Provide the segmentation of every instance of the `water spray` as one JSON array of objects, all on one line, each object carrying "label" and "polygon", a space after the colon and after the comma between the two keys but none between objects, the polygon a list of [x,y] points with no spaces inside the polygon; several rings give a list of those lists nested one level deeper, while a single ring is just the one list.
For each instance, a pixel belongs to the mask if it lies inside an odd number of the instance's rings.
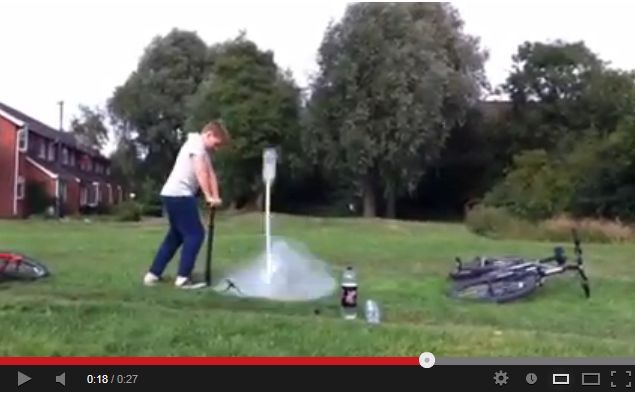
[{"label": "water spray", "polygon": [[230,295],[288,301],[302,301],[318,299],[331,295],[336,287],[336,281],[333,277],[326,263],[312,255],[304,245],[290,240],[277,238],[272,242],[271,225],[271,188],[276,176],[276,167],[278,156],[275,148],[268,148],[263,151],[263,161],[262,176],[265,187],[265,208],[264,216],[265,238],[265,251],[252,260],[250,265],[241,267],[230,274],[216,290]]},{"label": "water spray", "polygon": [[268,148],[263,151],[263,162],[262,175],[265,186],[265,220],[266,248],[266,279],[268,283],[270,283],[273,275],[273,268],[271,248],[271,234],[270,215],[271,193],[271,186],[275,178],[276,174],[277,154],[275,149],[271,148]]}]

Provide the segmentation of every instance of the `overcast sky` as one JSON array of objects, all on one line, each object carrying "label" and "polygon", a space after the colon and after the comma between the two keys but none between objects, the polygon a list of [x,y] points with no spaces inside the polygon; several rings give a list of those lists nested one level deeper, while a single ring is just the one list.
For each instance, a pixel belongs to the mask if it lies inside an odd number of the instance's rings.
[{"label": "overcast sky", "polygon": [[[135,67],[144,48],[154,36],[165,34],[175,27],[195,31],[209,44],[234,37],[242,28],[260,47],[274,50],[276,62],[282,67],[291,69],[298,83],[305,86],[311,72],[315,71],[316,52],[329,21],[341,18],[348,2],[340,1],[230,1],[224,2],[208,0],[0,0],[0,101],[23,111],[55,127],[59,124],[58,100],[65,100],[65,128],[79,104],[103,105],[115,87],[123,83]],[[526,40],[584,40],[590,48],[617,67],[635,69],[635,52],[632,41],[635,36],[635,4],[629,1],[485,1],[471,0],[454,2],[464,20],[466,32],[479,36],[491,55],[486,67],[491,84],[499,84],[504,80],[510,68],[512,55],[520,43]]]}]

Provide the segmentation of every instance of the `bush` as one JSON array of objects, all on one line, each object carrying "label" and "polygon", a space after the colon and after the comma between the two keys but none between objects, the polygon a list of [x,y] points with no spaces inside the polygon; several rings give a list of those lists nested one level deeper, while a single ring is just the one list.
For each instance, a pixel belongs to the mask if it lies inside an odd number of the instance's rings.
[{"label": "bush", "polygon": [[556,241],[563,241],[571,238],[571,231],[575,228],[583,239],[590,241],[604,243],[619,243],[635,241],[635,228],[624,224],[618,220],[596,219],[588,219],[575,220],[567,216],[561,216],[556,218],[545,221],[542,225],[543,231],[547,234],[543,237]]},{"label": "bush", "polygon": [[142,216],[158,217],[162,217],[163,215],[163,206],[160,204],[156,204],[152,203],[154,204],[143,204],[142,207]]},{"label": "bush", "polygon": [[480,235],[495,238],[510,238],[543,241],[568,242],[572,237],[572,230],[576,229],[582,240],[601,243],[612,243],[635,242],[635,229],[616,220],[594,219],[584,219],[576,220],[565,215],[539,222],[533,222],[517,216],[502,208],[491,207],[482,205],[478,205],[467,212],[465,221],[468,228],[473,232]]},{"label": "bush", "polygon": [[142,207],[137,202],[133,201],[126,201],[116,206],[115,212],[116,219],[119,221],[137,222],[141,220],[142,216]]},{"label": "bush", "polygon": [[505,179],[486,195],[485,200],[487,205],[504,207],[514,214],[529,219],[544,219],[562,213],[568,208],[574,192],[573,180],[562,163],[552,158],[543,150],[524,151],[515,157],[512,169],[507,175]]},{"label": "bush", "polygon": [[50,196],[46,190],[44,183],[30,181],[26,183],[26,202],[28,215],[37,215],[46,214],[48,208],[56,205],[56,199]]},{"label": "bush", "polygon": [[535,225],[528,221],[520,218],[503,208],[494,207],[478,205],[467,211],[465,222],[468,228],[475,233],[482,236],[493,237],[535,237]]},{"label": "bush", "polygon": [[95,214],[100,215],[108,215],[112,214],[113,210],[112,207],[104,203],[101,203],[97,205],[95,209]]}]

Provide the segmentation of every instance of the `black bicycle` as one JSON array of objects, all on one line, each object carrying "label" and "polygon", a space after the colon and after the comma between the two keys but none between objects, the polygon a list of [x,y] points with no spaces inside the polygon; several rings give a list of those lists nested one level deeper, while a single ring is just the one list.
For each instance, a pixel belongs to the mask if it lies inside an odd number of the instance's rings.
[{"label": "black bicycle", "polygon": [[488,257],[479,257],[468,263],[462,263],[457,257],[457,268],[449,275],[456,282],[450,292],[451,297],[491,301],[500,303],[512,301],[528,296],[544,283],[548,277],[570,271],[577,271],[581,279],[584,292],[586,297],[590,297],[590,288],[589,281],[584,269],[583,262],[582,250],[577,232],[573,231],[575,259],[575,264],[567,264],[567,258],[562,247],[554,247],[554,255],[547,258],[529,260],[518,257],[504,257],[500,258]]},{"label": "black bicycle", "polygon": [[[454,281],[467,280],[477,278],[494,271],[504,268],[527,263],[528,259],[518,256],[510,256],[490,257],[477,256],[472,261],[464,262],[458,257],[455,258],[457,268],[449,273],[449,277]],[[535,263],[545,263],[556,262],[560,265],[564,265],[566,262],[565,252],[563,247],[558,246],[554,248],[554,255],[549,257],[534,260]]]}]

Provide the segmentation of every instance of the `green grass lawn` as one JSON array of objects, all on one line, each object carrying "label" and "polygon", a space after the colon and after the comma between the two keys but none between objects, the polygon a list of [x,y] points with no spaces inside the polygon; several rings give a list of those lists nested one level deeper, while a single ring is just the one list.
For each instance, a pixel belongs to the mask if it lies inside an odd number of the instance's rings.
[{"label": "green grass lawn", "polygon": [[[397,355],[416,356],[427,350],[438,356],[635,356],[635,245],[583,244],[592,288],[592,299],[585,300],[576,275],[558,276],[525,301],[503,305],[463,303],[447,298],[447,275],[456,254],[468,258],[480,254],[521,254],[531,256],[547,256],[554,244],[514,241],[494,241],[472,235],[462,225],[353,219],[324,219],[274,215],[274,234],[304,243],[312,253],[329,263],[337,276],[350,263],[359,273],[361,302],[370,297],[378,301],[383,313],[383,324],[369,327],[363,320],[345,321],[339,317],[337,292],[331,298],[313,302],[289,303],[228,297],[209,291],[181,291],[168,284],[146,289],[140,282],[167,227],[161,219],[137,223],[103,223],[24,221],[0,221],[0,248],[18,250],[45,261],[54,275],[43,281],[29,284],[16,283],[0,284],[0,356],[156,356],[313,355],[335,356],[364,355]],[[257,214],[217,217],[213,273],[220,275],[226,269],[245,263],[263,250],[262,217]],[[201,250],[196,271],[203,272],[205,250]],[[176,259],[167,270],[174,277]]]}]

